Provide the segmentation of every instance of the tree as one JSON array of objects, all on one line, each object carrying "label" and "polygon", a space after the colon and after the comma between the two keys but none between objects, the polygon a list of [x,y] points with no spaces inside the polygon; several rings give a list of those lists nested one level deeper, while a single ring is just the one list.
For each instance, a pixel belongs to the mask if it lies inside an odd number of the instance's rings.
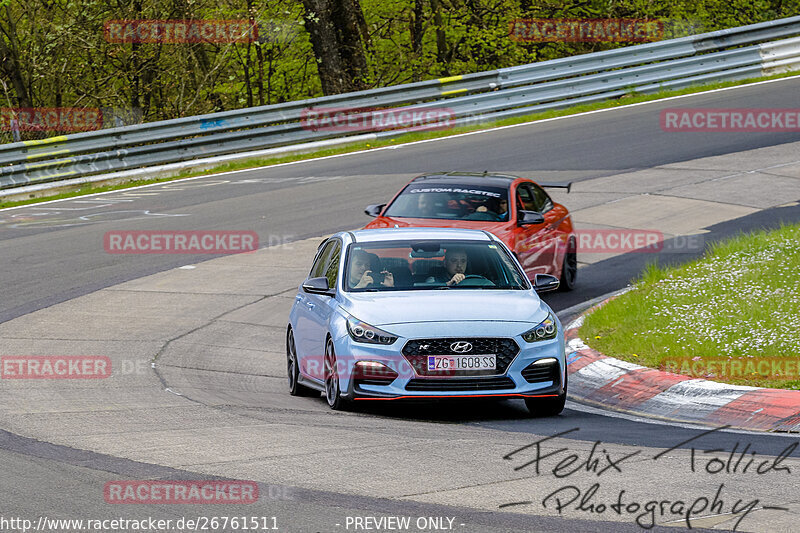
[{"label": "tree", "polygon": [[32,107],[30,91],[24,75],[20,60],[20,52],[21,46],[17,38],[16,19],[19,15],[13,13],[7,4],[2,6],[3,14],[0,24],[0,71],[5,79],[9,79],[14,90],[16,106],[25,108]]},{"label": "tree", "polygon": [[310,37],[324,94],[336,94],[367,88],[367,64],[364,48],[368,38],[363,13],[358,0],[303,0],[305,25]]}]

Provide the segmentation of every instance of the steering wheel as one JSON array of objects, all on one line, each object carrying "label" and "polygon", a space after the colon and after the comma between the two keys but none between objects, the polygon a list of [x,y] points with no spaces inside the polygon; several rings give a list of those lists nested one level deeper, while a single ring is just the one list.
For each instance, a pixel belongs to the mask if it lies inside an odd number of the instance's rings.
[{"label": "steering wheel", "polygon": [[466,216],[464,220],[490,221],[495,221],[499,220],[498,216],[493,212],[488,211],[482,212],[474,211]]},{"label": "steering wheel", "polygon": [[474,274],[465,276],[464,280],[457,284],[457,286],[495,286],[494,283],[483,276]]}]

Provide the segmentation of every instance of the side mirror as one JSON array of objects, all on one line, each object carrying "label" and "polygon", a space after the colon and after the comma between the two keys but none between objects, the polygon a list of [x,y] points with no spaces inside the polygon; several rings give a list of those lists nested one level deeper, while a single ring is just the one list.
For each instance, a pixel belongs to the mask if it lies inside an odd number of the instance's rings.
[{"label": "side mirror", "polygon": [[366,207],[364,212],[368,215],[374,217],[379,216],[386,204],[374,204]]},{"label": "side mirror", "polygon": [[519,210],[517,219],[518,225],[541,224],[545,222],[544,216],[540,212],[533,211]]},{"label": "side mirror", "polygon": [[325,277],[317,277],[315,278],[310,278],[305,281],[302,286],[303,290],[308,293],[332,296],[331,288],[329,286],[328,279]]},{"label": "side mirror", "polygon": [[558,278],[554,276],[546,274],[536,274],[535,276],[533,285],[537,293],[549,292],[558,289],[560,282]]}]

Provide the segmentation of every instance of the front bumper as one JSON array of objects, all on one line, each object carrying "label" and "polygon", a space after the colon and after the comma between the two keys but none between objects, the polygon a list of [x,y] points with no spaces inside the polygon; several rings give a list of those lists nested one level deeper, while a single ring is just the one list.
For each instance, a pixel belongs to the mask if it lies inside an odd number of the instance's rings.
[{"label": "front bumper", "polygon": [[559,396],[562,392],[562,385],[558,383],[547,387],[528,391],[515,389],[506,391],[479,391],[472,392],[466,391],[452,391],[431,393],[411,392],[406,391],[404,394],[364,390],[359,386],[353,386],[346,397],[355,401],[374,400],[427,400],[436,399],[441,400],[463,398],[491,398],[502,399],[547,398]]},{"label": "front bumper", "polygon": [[[345,398],[352,400],[397,400],[467,398],[523,398],[554,397],[562,394],[565,380],[566,364],[563,335],[560,331],[558,336],[553,340],[528,343],[518,335],[502,337],[514,341],[519,349],[501,371],[493,374],[479,375],[475,372],[449,376],[440,376],[415,368],[403,353],[403,348],[411,339],[401,337],[390,346],[356,343],[347,335],[335,340],[340,387]],[[379,384],[372,380],[359,379],[354,373],[355,365],[360,361],[373,361],[386,365],[398,374],[394,380]],[[545,366],[533,363],[550,361]],[[485,336],[473,334],[469,338]]]}]

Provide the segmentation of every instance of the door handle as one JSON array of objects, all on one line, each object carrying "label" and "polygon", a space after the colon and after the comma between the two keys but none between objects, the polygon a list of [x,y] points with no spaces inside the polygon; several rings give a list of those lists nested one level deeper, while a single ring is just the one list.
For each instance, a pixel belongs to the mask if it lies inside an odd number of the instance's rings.
[{"label": "door handle", "polygon": [[315,306],[315,304],[311,302],[306,302],[308,309],[313,309]]}]

